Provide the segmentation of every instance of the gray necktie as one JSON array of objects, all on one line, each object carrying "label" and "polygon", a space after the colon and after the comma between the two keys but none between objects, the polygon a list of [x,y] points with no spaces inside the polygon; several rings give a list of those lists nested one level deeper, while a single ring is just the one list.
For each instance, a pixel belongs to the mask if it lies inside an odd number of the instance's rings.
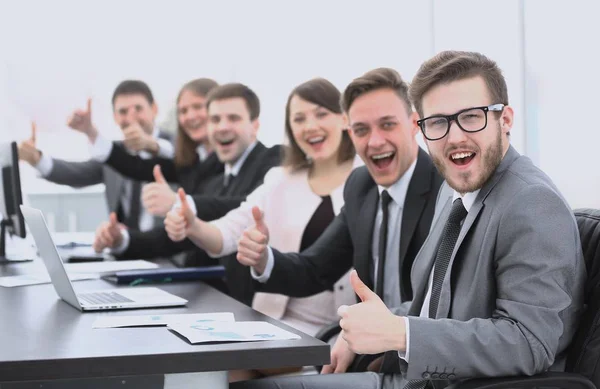
[{"label": "gray necktie", "polygon": [[454,202],[443,232],[442,239],[436,255],[433,278],[432,281],[430,302],[429,309],[429,317],[433,319],[436,318],[442,286],[449,263],[457,240],[460,233],[461,226],[461,222],[467,214],[467,211],[463,205],[462,201],[459,197]]}]

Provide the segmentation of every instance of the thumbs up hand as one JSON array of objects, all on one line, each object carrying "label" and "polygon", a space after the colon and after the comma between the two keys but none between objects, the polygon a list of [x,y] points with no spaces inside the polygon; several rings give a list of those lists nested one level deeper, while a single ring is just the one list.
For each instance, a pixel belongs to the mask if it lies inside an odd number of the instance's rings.
[{"label": "thumbs up hand", "polygon": [[147,133],[139,123],[135,122],[123,129],[124,139],[124,144],[126,148],[134,152],[138,152],[144,150],[156,155],[159,150],[159,146],[157,140],[153,137],[151,133]]},{"label": "thumbs up hand", "polygon": [[31,126],[31,136],[26,140],[20,143],[18,147],[18,153],[19,159],[28,162],[30,165],[35,167],[39,162],[41,158],[41,152],[37,149],[36,144],[36,123],[32,121]]},{"label": "thumbs up hand", "polygon": [[260,209],[256,206],[252,208],[252,213],[254,221],[254,225],[246,229],[238,243],[238,251],[237,258],[240,263],[244,265],[253,267],[256,272],[260,275],[264,272],[267,263],[268,257],[267,247],[269,239],[269,232],[264,220],[264,216]]},{"label": "thumbs up hand", "polygon": [[166,217],[167,213],[171,210],[177,199],[176,193],[171,189],[161,171],[160,165],[155,165],[153,171],[155,182],[144,185],[142,192],[142,203],[145,209],[151,214],[155,216]]},{"label": "thumbs up hand", "polygon": [[180,199],[181,206],[168,212],[164,222],[165,228],[170,239],[177,242],[185,239],[190,235],[191,231],[195,225],[196,219],[196,215],[188,204],[185,192],[181,187],[178,191],[178,195]]},{"label": "thumbs up hand", "polygon": [[115,248],[121,245],[123,237],[120,231],[126,227],[123,224],[119,223],[115,213],[112,211],[109,217],[109,221],[103,223],[98,227],[93,244],[93,249],[98,253],[102,252],[106,248]]},{"label": "thumbs up hand", "polygon": [[73,112],[67,121],[67,125],[71,128],[88,136],[91,143],[95,142],[97,135],[97,131],[92,122],[92,110],[91,108],[92,102],[91,98],[88,98],[87,103],[86,109],[78,109]]},{"label": "thumbs up hand", "polygon": [[341,335],[348,345],[350,350],[358,354],[375,354],[391,350],[406,351],[406,330],[404,318],[394,315],[386,306],[379,296],[369,289],[359,278],[357,273],[354,269],[350,274],[352,287],[360,299],[360,303],[350,306],[340,306],[337,314],[341,317],[340,324],[342,330]]}]

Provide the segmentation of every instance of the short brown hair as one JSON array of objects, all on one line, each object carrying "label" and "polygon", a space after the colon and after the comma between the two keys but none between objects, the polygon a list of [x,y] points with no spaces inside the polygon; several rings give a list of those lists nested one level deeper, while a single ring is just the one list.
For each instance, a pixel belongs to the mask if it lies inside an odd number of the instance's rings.
[{"label": "short brown hair", "polygon": [[422,103],[423,96],[435,86],[478,76],[483,78],[487,86],[490,96],[492,104],[500,103],[508,105],[508,95],[506,82],[502,73],[496,63],[482,54],[475,52],[453,51],[443,51],[433,57],[421,65],[411,84],[410,91],[410,96],[419,115],[423,118]]},{"label": "short brown hair", "polygon": [[125,95],[142,95],[148,102],[151,106],[154,102],[154,98],[152,93],[149,87],[145,82],[138,80],[124,80],[116,87],[113,93],[112,98],[112,102],[113,108],[117,97]]},{"label": "short brown hair", "polygon": [[254,120],[258,118],[260,113],[260,102],[258,96],[246,85],[239,83],[228,83],[211,90],[207,97],[207,109],[209,108],[211,103],[218,100],[222,100],[232,98],[240,98],[244,99],[248,109],[250,117],[250,120]]},{"label": "short brown hair", "polygon": [[[309,167],[310,163],[294,138],[292,132],[290,120],[290,103],[293,97],[297,96],[304,100],[322,107],[334,113],[338,114],[342,113],[340,105],[340,92],[332,83],[325,79],[321,78],[316,78],[298,85],[290,94],[287,101],[285,115],[285,132],[289,141],[289,146],[284,149],[284,155],[283,166],[290,168],[293,171]],[[342,163],[355,157],[355,149],[347,131],[343,131],[341,143],[338,152],[338,162]]]},{"label": "short brown hair", "polygon": [[408,114],[412,112],[412,108],[408,93],[408,84],[402,78],[398,72],[390,68],[378,68],[368,72],[352,81],[346,88],[343,93],[341,104],[344,111],[348,112],[353,103],[359,96],[372,91],[382,89],[391,89],[397,94],[399,98],[405,102]]},{"label": "short brown hair", "polygon": [[[179,167],[190,166],[198,161],[196,150],[198,146],[195,141],[191,139],[177,120],[177,134],[175,144],[175,165]],[[177,97],[177,102],[178,104],[184,91],[188,91],[198,96],[206,97],[210,91],[218,86],[217,82],[208,78],[199,78],[186,83],[181,89]]]}]

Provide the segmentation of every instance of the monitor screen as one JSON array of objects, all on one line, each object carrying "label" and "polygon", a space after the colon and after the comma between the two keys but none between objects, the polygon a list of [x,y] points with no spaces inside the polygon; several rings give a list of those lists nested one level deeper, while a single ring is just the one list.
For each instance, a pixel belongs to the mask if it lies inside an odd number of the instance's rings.
[{"label": "monitor screen", "polygon": [[0,213],[2,213],[2,218],[7,222],[6,226],[9,233],[24,238],[26,235],[24,220],[20,208],[22,201],[22,196],[19,167],[18,158],[18,151],[16,142],[0,144],[0,158],[1,176],[0,184],[1,188],[0,193]]}]

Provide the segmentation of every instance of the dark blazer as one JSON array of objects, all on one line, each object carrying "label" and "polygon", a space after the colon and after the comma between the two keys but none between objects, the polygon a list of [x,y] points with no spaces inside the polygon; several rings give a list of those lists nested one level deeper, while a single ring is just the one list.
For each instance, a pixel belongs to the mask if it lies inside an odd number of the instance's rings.
[{"label": "dark blazer", "polygon": [[147,159],[143,159],[137,156],[129,154],[121,142],[113,142],[113,147],[109,156],[105,163],[123,175],[137,180],[150,182],[154,181],[153,169],[157,164],[161,167],[161,171],[163,175],[168,182],[179,184],[189,195],[200,191],[201,184],[211,177],[222,174],[224,170],[224,165],[218,159],[215,153],[211,153],[204,161],[196,163],[190,166],[180,167],[176,166],[173,159],[158,157]]},{"label": "dark blazer", "polygon": [[[366,167],[359,167],[351,174],[345,186],[344,194],[345,204],[340,213],[312,246],[301,253],[281,253],[273,249],[275,264],[268,282],[257,287],[263,291],[285,294],[294,297],[307,297],[331,288],[352,266],[356,269],[361,279],[372,289],[374,284],[372,272],[372,239],[379,195],[376,183],[372,179]],[[442,180],[427,153],[419,149],[416,167],[409,185],[403,209],[399,259],[400,294],[403,302],[412,300],[412,290],[410,280],[410,271],[415,257],[428,234],[435,209],[436,199]]]},{"label": "dark blazer", "polygon": [[[247,157],[238,175],[232,180],[228,186],[224,188],[224,173],[214,176],[201,186],[203,195],[193,195],[197,209],[197,214],[202,220],[209,221],[223,216],[229,211],[238,207],[245,197],[263,182],[264,176],[269,169],[280,164],[281,158],[281,151],[279,145],[268,148],[259,142]],[[146,258],[167,257],[187,250],[191,250],[185,261],[185,266],[199,266],[211,264],[215,264],[216,260],[211,258],[202,250],[197,247],[190,241],[174,242],[170,240],[163,227],[144,232],[131,231],[129,247],[119,258]]]}]

